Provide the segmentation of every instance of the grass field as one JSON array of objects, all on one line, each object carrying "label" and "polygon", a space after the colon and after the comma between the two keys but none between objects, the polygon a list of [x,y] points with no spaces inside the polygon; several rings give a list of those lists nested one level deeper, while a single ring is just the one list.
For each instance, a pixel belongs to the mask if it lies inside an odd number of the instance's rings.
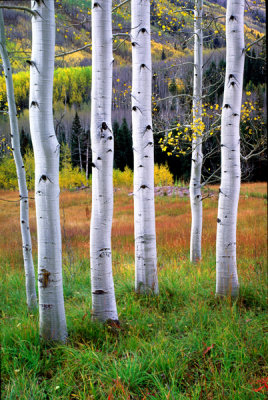
[{"label": "grass field", "polygon": [[[2,231],[0,238],[1,284],[2,399],[105,399],[109,400],[152,399],[232,399],[236,400],[266,399],[268,385],[266,297],[267,290],[267,187],[264,183],[242,185],[239,206],[237,241],[238,270],[240,285],[240,296],[234,304],[228,299],[221,301],[215,298],[215,249],[217,206],[216,188],[213,197],[204,200],[203,259],[196,267],[189,263],[190,212],[189,199],[175,196],[156,197],[156,217],[160,295],[156,297],[142,297],[134,294],[133,199],[123,187],[115,192],[115,202],[113,232],[113,259],[115,287],[121,328],[117,329],[92,322],[90,316],[91,304],[89,254],[89,230],[91,206],[90,193],[84,191],[74,192],[62,192],[61,197],[61,221],[62,225],[65,303],[69,337],[67,345],[46,345],[40,341],[38,333],[38,313],[27,314],[19,222],[18,192],[0,192],[0,220]],[[35,260],[36,264],[36,232],[33,199],[30,216]]]}]

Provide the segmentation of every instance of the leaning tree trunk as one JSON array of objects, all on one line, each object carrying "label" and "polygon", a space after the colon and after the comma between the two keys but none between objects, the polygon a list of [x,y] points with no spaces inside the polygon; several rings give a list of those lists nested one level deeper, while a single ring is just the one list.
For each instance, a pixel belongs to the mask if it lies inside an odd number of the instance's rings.
[{"label": "leaning tree trunk", "polygon": [[240,117],[242,96],[244,61],[244,0],[227,0],[226,23],[226,71],[223,104],[221,126],[221,184],[219,192],[219,197],[217,225],[216,254],[216,294],[223,296],[229,294],[234,297],[238,295],[239,289],[236,258],[236,234],[237,214],[240,186]]},{"label": "leaning tree trunk", "polygon": [[40,334],[43,339],[50,340],[65,341],[67,336],[62,283],[62,260],[60,214],[59,209],[59,157],[60,147],[54,131],[52,106],[55,38],[54,0],[36,1],[32,0],[32,9],[38,12],[36,17],[32,18],[32,58],[30,62],[30,102],[29,106],[30,116],[30,126],[35,158],[35,190],[37,225],[38,241],[38,270],[40,325]]},{"label": "leaning tree trunk", "polygon": [[203,157],[202,150],[202,80],[203,58],[203,41],[202,22],[203,0],[195,0],[194,21],[194,75],[193,98],[193,127],[192,150],[191,179],[190,177],[190,196],[192,219],[191,230],[190,253],[190,258],[191,262],[198,262],[201,258],[202,219],[202,204],[201,181],[201,174]]},{"label": "leaning tree trunk", "polygon": [[132,63],[133,67],[132,94],[132,118],[133,140],[134,162],[134,213],[135,235],[135,288],[137,293],[158,293],[157,260],[155,222],[154,187],[154,152],[151,103],[152,91],[152,74],[150,32],[150,0],[132,0],[131,10],[132,20],[131,41],[132,39]]},{"label": "leaning tree trunk", "polygon": [[112,0],[99,0],[98,3],[92,1],[92,85],[91,108],[91,135],[92,157],[92,212],[91,217],[90,240],[91,281],[93,318],[102,321],[110,320],[117,321],[118,317],[115,298],[112,270],[111,233],[113,210],[113,164],[114,142],[111,119],[112,89],[112,72],[113,60],[112,47],[113,43],[112,32]]},{"label": "leaning tree trunk", "polygon": [[6,85],[8,107],[11,135],[11,144],[15,161],[18,180],[20,199],[20,225],[21,229],[23,254],[26,285],[26,290],[27,304],[29,309],[33,309],[37,307],[37,300],[35,284],[35,274],[32,255],[32,247],[29,223],[29,208],[28,193],[26,181],[26,175],[23,161],[20,150],[20,140],[14,91],[11,65],[9,59],[6,47],[3,16],[1,8],[0,11],[0,52],[2,59],[5,77]]}]

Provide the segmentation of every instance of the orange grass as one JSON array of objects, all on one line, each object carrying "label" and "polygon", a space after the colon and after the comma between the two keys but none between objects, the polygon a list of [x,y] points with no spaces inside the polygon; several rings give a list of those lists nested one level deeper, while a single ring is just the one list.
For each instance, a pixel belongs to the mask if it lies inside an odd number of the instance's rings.
[{"label": "orange grass", "polygon": [[[175,196],[171,197],[156,197],[156,221],[158,254],[160,267],[165,257],[172,258],[177,265],[188,257],[191,219],[189,199]],[[267,253],[267,200],[261,197],[251,197],[252,192],[262,195],[268,191],[266,183],[242,184],[239,206],[237,234],[237,246],[238,268],[240,264],[240,259],[265,257]],[[63,247],[63,256],[66,257],[71,252],[73,257],[80,259],[89,257],[89,235],[91,204],[91,191],[79,191],[73,192],[63,191],[60,200]],[[18,192],[12,191],[0,191],[0,220],[2,233],[0,237],[0,252],[2,264],[6,259],[13,268],[23,268],[19,219],[19,209]],[[126,257],[133,261],[134,257],[134,233],[133,210],[133,197],[129,195],[127,189],[122,189],[115,192],[114,201],[114,215],[112,233],[112,243],[114,256],[119,258]],[[203,238],[203,258],[215,255],[216,224],[217,212],[217,196],[204,200]],[[34,200],[30,200],[30,222],[33,246],[33,254],[36,259],[37,239],[35,217]]]}]

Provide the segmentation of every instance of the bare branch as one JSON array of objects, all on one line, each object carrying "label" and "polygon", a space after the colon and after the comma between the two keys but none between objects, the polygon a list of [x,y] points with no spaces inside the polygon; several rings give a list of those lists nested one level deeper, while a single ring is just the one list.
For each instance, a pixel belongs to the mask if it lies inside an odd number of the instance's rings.
[{"label": "bare branch", "polygon": [[63,57],[67,55],[71,54],[84,50],[92,45],[91,43],[88,44],[82,47],[71,51],[58,54],[55,55],[55,58]]},{"label": "bare branch", "polygon": [[193,97],[192,95],[188,94],[176,94],[178,95],[170,96],[160,99],[156,100],[155,102],[159,103],[159,102],[171,99],[174,99],[180,97],[188,97],[192,99]]},{"label": "bare branch", "polygon": [[248,52],[246,51],[255,44],[256,44],[262,40],[266,39],[266,35],[263,35],[263,36],[257,39],[248,45],[244,50],[244,52]]},{"label": "bare branch", "polygon": [[217,180],[221,178],[217,176],[216,177],[216,173],[222,168],[220,167],[219,167],[205,180],[207,181],[205,181],[201,184],[201,188],[202,187],[209,183],[210,181],[211,183],[212,178],[215,177],[217,178]]},{"label": "bare branch", "polygon": [[35,17],[39,14],[37,12],[32,10],[29,8],[21,6],[14,6],[4,5],[0,5],[0,8],[5,9],[11,9],[23,11],[27,12],[31,14]]},{"label": "bare branch", "polygon": [[116,6],[112,9],[112,13],[114,13],[117,9],[121,7],[130,1],[131,0],[126,0]]}]

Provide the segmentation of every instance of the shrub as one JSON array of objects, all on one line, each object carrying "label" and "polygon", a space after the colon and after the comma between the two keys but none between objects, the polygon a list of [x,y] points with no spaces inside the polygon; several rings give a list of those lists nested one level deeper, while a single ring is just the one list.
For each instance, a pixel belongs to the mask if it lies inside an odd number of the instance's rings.
[{"label": "shrub", "polygon": [[154,168],[154,174],[155,186],[171,186],[175,183],[174,182],[173,176],[169,170],[167,163],[164,165],[160,165],[156,164]]},{"label": "shrub", "polygon": [[28,149],[27,149],[25,154],[24,157],[24,163],[26,174],[26,178],[27,186],[28,190],[34,190],[35,184],[35,168],[34,155],[32,150]]},{"label": "shrub", "polygon": [[9,189],[14,190],[18,188],[16,169],[14,159],[9,156],[4,156],[1,162],[0,167],[0,188],[3,189]]},{"label": "shrub", "polygon": [[86,179],[85,173],[82,173],[79,169],[79,167],[72,168],[72,166],[70,165],[65,165],[61,170],[59,176],[59,180],[60,188],[63,189],[73,189],[79,187],[83,185],[86,186],[88,183]]},{"label": "shrub", "polygon": [[131,187],[133,183],[133,172],[130,168],[126,166],[123,172],[118,169],[114,169],[113,174],[113,183],[115,187]]},{"label": "shrub", "polygon": [[[79,167],[72,168],[70,150],[67,144],[62,146],[61,163],[61,169],[59,175],[59,183],[61,189],[73,189],[77,187],[91,185],[91,177],[88,182],[86,179],[85,173],[80,171]],[[18,188],[16,171],[14,159],[8,156],[4,156],[0,165],[0,188],[5,189],[17,190]],[[115,187],[124,187],[131,188],[133,184],[133,172],[130,168],[126,166],[123,172],[114,168],[113,175],[113,182]],[[167,164],[165,165],[155,165],[154,172],[155,186],[164,186],[173,185],[173,176],[169,170]],[[35,182],[34,163],[34,156],[32,151],[28,149],[24,157],[24,161],[26,176],[28,190],[33,190]]]}]

